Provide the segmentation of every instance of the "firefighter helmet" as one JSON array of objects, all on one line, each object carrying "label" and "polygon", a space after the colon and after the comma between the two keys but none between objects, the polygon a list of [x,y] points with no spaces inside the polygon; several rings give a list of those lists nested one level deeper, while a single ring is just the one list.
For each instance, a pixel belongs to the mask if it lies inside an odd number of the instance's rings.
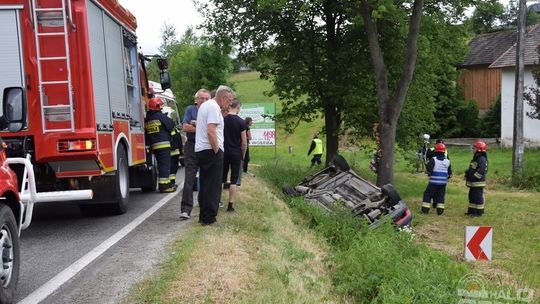
[{"label": "firefighter helmet", "polygon": [[148,103],[148,108],[151,110],[153,110],[160,111],[164,104],[163,100],[157,97],[154,97],[150,99]]},{"label": "firefighter helmet", "polygon": [[446,151],[446,147],[444,143],[437,143],[435,146],[434,151],[437,152],[444,152]]},{"label": "firefighter helmet", "polygon": [[476,141],[473,146],[476,151],[479,152],[486,152],[487,150],[487,146],[485,142],[481,141]]}]

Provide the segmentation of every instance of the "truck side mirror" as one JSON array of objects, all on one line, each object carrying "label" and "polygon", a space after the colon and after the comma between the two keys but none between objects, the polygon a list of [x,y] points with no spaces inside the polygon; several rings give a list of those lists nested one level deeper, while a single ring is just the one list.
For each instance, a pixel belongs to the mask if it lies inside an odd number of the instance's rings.
[{"label": "truck side mirror", "polygon": [[3,102],[2,106],[4,118],[8,124],[8,128],[10,132],[18,132],[24,128],[26,121],[26,100],[23,88],[19,87],[9,87],[4,89],[3,96]]},{"label": "truck side mirror", "polygon": [[171,84],[169,72],[165,70],[162,70],[160,73],[160,77],[161,89],[164,90],[171,88]]}]

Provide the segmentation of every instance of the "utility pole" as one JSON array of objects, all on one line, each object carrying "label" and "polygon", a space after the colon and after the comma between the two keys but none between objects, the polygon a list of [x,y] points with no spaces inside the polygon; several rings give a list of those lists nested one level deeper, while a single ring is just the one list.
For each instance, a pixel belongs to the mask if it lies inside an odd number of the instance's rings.
[{"label": "utility pole", "polygon": [[524,152],[523,133],[523,106],[524,84],[524,58],[526,23],[527,7],[526,0],[519,0],[518,11],[518,34],[516,50],[515,90],[514,111],[513,147],[512,171],[513,183],[515,185],[519,184],[523,175],[523,156]]}]

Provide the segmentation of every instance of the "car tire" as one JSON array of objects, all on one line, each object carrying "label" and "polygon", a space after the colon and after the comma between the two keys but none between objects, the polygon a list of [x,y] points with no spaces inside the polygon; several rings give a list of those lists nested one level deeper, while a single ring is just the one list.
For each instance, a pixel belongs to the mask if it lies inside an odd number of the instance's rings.
[{"label": "car tire", "polygon": [[4,204],[0,204],[0,244],[2,251],[2,264],[3,268],[0,269],[0,303],[13,303],[15,296],[15,292],[19,278],[20,252],[17,223],[14,215],[10,207]]},{"label": "car tire", "polygon": [[349,165],[343,156],[337,154],[333,157],[332,162],[335,167],[344,172],[348,172],[351,169]]},{"label": "car tire", "polygon": [[397,191],[392,184],[386,184],[381,187],[381,192],[384,196],[388,197],[387,204],[389,206],[393,206],[397,204],[402,200],[401,197]]}]

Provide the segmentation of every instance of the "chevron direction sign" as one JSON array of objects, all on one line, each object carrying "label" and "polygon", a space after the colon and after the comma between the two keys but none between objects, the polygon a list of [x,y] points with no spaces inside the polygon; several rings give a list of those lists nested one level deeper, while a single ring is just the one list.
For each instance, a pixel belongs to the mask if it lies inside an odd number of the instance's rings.
[{"label": "chevron direction sign", "polygon": [[465,259],[469,261],[486,260],[492,260],[492,237],[493,231],[492,227],[488,226],[465,226]]}]

